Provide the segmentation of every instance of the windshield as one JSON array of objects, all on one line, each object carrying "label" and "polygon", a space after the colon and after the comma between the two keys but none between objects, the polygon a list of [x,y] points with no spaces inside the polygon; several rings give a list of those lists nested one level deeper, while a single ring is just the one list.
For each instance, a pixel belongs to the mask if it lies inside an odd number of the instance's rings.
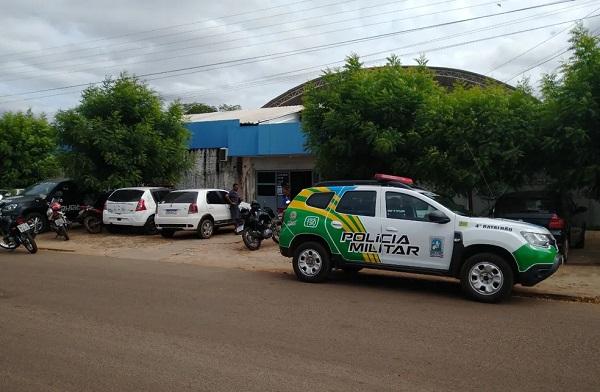
[{"label": "windshield", "polygon": [[432,199],[441,204],[455,213],[460,215],[467,216],[473,215],[463,206],[456,203],[449,197],[433,193],[433,192],[426,191],[420,193]]},{"label": "windshield", "polygon": [[21,194],[31,196],[38,196],[42,195],[42,198],[46,196],[57,186],[57,182],[43,182],[31,186],[25,189],[25,191]]}]

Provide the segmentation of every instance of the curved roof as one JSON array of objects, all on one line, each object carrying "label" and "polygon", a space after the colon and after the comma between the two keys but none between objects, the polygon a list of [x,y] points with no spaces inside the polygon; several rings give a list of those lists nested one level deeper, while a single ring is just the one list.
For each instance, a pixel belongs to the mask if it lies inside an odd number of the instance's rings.
[{"label": "curved roof", "polygon": [[[427,67],[435,73],[434,77],[439,84],[446,87],[452,87],[457,82],[462,82],[470,86],[483,86],[490,83],[495,83],[510,89],[515,89],[512,86],[492,78],[483,75],[468,71],[450,68],[440,67]],[[266,103],[263,108],[284,106],[297,105],[302,105],[302,98],[305,86],[309,83],[313,83],[319,87],[323,84],[323,77],[319,77],[294,87]],[[412,68],[417,66],[402,66],[405,68]],[[376,69],[381,67],[372,67],[367,69]]]}]

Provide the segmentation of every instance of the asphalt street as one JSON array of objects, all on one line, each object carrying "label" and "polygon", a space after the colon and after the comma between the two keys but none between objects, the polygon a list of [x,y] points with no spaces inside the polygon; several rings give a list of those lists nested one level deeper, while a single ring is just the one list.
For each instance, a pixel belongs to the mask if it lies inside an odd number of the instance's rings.
[{"label": "asphalt street", "polygon": [[360,274],[354,277],[339,273],[327,284],[307,284],[296,281],[290,266],[290,273],[256,272],[152,261],[116,259],[47,252],[30,255],[20,250],[13,253],[0,252],[0,392],[25,391],[403,391],[492,391],[549,390],[600,391],[600,305],[515,297],[505,304],[487,305],[464,300],[456,285],[413,280],[392,275]]}]

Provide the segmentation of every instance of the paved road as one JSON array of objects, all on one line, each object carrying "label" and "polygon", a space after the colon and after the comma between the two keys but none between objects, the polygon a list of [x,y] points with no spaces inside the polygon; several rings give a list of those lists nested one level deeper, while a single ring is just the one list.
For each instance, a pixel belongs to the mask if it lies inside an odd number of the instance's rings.
[{"label": "paved road", "polygon": [[299,283],[290,274],[251,272],[166,263],[123,260],[42,252],[33,256],[20,252],[12,254],[0,253],[0,391],[176,391],[181,390],[204,391],[460,391],[553,390],[598,391],[600,383],[600,305],[582,304],[520,298],[501,305],[484,305],[463,300],[455,286],[413,281],[393,276],[360,275],[352,278],[337,274],[329,284],[314,285]]}]

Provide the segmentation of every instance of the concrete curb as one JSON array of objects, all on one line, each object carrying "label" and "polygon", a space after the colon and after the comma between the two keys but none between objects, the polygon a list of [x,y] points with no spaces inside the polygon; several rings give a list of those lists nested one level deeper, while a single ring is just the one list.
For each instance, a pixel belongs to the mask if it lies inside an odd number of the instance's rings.
[{"label": "concrete curb", "polygon": [[600,304],[600,296],[591,296],[568,294],[548,292],[544,291],[524,290],[518,288],[514,288],[513,295],[517,296],[561,301],[583,303]]}]

